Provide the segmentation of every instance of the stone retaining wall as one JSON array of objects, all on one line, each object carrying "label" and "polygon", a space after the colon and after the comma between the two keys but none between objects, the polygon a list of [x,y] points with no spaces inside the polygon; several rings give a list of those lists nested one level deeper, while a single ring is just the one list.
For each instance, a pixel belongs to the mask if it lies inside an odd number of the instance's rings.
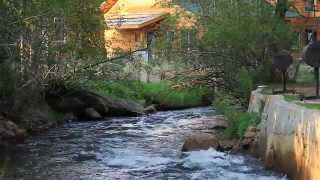
[{"label": "stone retaining wall", "polygon": [[264,95],[261,93],[262,89],[259,89],[252,92],[248,112],[258,112],[261,116],[261,122],[259,126],[261,130],[253,149],[253,153],[261,158],[265,162],[267,166],[287,174],[290,179],[301,180],[320,180],[320,110],[313,110],[285,101],[282,95]]}]

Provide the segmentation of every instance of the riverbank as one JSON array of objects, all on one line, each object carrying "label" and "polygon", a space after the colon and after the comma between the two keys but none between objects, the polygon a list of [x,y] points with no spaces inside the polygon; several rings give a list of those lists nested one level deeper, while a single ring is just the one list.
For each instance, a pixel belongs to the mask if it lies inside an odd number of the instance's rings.
[{"label": "riverbank", "polygon": [[320,176],[320,167],[318,161],[320,157],[319,145],[320,135],[320,125],[319,123],[320,111],[304,106],[305,102],[295,102],[290,98],[286,98],[280,95],[267,95],[262,93],[264,89],[259,89],[252,92],[252,94],[248,111],[259,113],[261,116],[261,122],[258,127],[260,131],[254,143],[254,147],[251,149],[252,153],[261,158],[265,163],[269,167],[287,174],[290,179],[299,180],[317,180]]},{"label": "riverbank", "polygon": [[39,101],[39,104],[31,107],[25,106],[22,114],[0,113],[0,146],[3,147],[18,143],[23,142],[28,136],[46,131],[59,125],[71,120],[80,121],[97,120],[106,119],[106,117],[123,116],[136,116],[159,111],[180,109],[208,105],[211,97],[209,90],[206,88],[183,88],[174,86],[169,82],[149,83],[145,83],[138,81],[90,81],[70,88],[60,84],[54,86],[46,90],[44,99]]}]

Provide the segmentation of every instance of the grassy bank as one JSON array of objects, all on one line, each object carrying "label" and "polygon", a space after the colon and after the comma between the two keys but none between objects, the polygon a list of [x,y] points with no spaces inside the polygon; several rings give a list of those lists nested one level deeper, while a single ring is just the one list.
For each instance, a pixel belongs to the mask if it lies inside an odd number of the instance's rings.
[{"label": "grassy bank", "polygon": [[85,81],[87,82],[82,82],[82,86],[86,87],[87,89],[92,90],[101,95],[110,96],[131,100],[146,105],[156,104],[161,106],[174,107],[187,107],[198,106],[203,105],[210,101],[210,96],[214,93],[211,93],[209,89],[204,87],[184,88],[175,86],[174,84],[168,81],[164,81],[153,83],[146,83],[139,81]]}]

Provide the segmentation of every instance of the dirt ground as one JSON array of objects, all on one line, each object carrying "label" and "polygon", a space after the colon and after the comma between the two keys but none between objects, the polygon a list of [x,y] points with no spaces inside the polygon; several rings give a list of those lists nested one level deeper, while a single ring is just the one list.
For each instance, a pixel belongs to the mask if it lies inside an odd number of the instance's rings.
[{"label": "dirt ground", "polygon": [[[304,95],[306,97],[311,96],[315,96],[316,94],[316,89],[315,85],[309,84],[288,84],[287,86],[287,90],[291,93]],[[281,91],[282,89],[282,84],[270,84],[272,85],[268,85],[268,87],[266,91],[266,93],[270,94],[275,91]]]}]

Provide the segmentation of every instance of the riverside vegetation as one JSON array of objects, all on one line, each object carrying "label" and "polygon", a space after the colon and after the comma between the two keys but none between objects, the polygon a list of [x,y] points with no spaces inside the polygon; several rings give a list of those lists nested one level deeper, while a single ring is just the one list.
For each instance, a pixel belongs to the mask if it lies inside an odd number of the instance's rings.
[{"label": "riverside vegetation", "polygon": [[169,81],[164,81],[149,83],[139,81],[127,80],[125,81],[86,81],[81,83],[85,88],[93,90],[100,95],[111,96],[131,100],[142,104],[147,106],[152,105],[156,105],[158,108],[163,110],[168,109],[177,109],[181,108],[201,106],[208,105],[213,98],[213,92],[209,88],[200,86],[191,88],[186,87],[174,86],[174,83]]}]

